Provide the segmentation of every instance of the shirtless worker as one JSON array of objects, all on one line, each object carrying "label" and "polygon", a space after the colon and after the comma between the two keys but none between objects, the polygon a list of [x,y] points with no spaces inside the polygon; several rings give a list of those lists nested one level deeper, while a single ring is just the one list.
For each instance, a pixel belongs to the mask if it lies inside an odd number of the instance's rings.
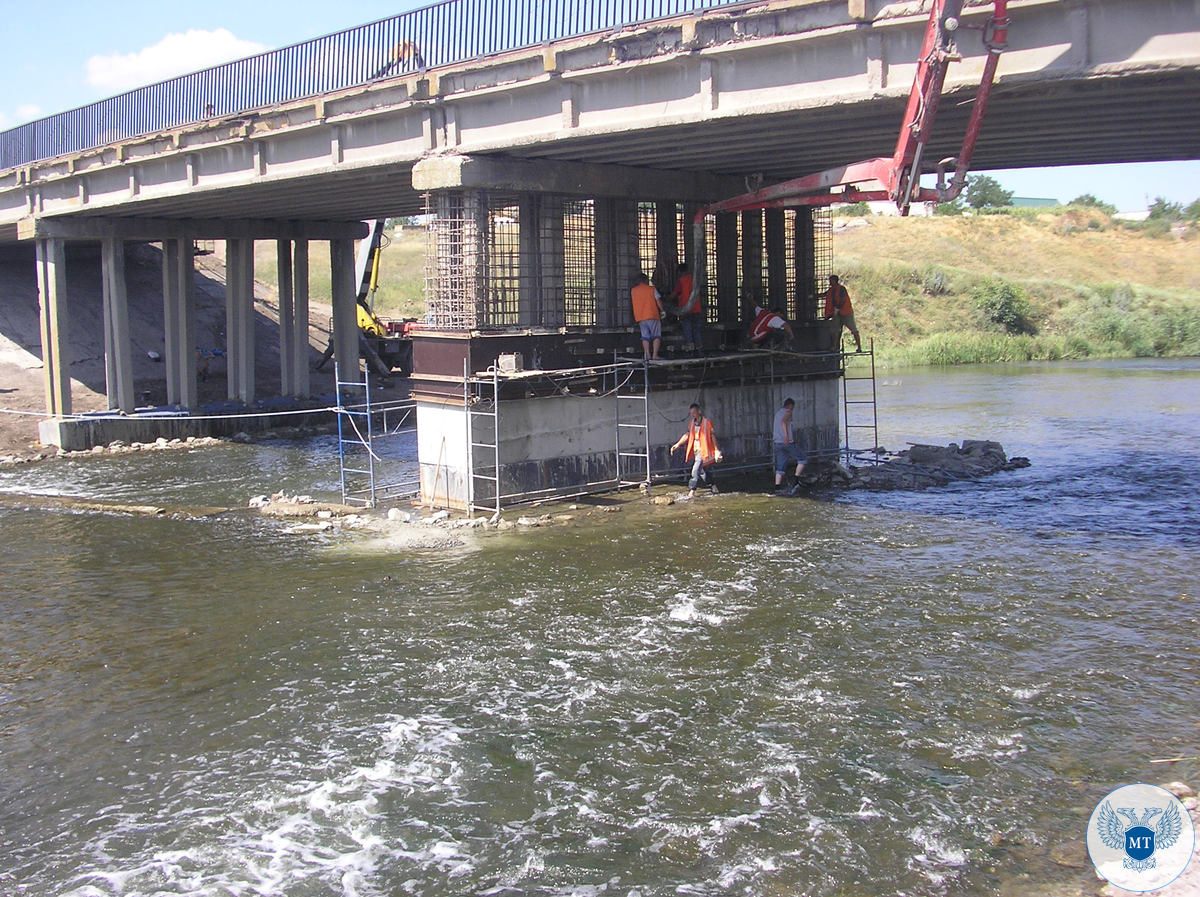
[{"label": "shirtless worker", "polygon": [[830,286],[824,295],[825,303],[824,313],[826,318],[835,319],[839,326],[835,345],[840,343],[842,329],[848,329],[852,334],[856,344],[856,351],[861,353],[861,341],[859,332],[856,326],[852,305],[847,291],[844,285],[840,284],[838,275],[832,274],[828,278]]}]

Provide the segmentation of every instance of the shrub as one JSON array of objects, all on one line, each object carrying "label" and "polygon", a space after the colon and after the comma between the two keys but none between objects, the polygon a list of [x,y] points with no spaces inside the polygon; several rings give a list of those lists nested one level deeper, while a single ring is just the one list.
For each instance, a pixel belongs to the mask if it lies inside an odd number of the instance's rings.
[{"label": "shrub", "polygon": [[945,271],[937,266],[932,266],[924,270],[921,279],[921,287],[923,292],[930,296],[940,296],[949,294],[952,289],[949,278]]},{"label": "shrub", "polygon": [[1097,209],[1109,215],[1113,215],[1118,211],[1115,206],[1100,200],[1092,194],[1083,194],[1070,201],[1069,206],[1078,206]]},{"label": "shrub", "polygon": [[936,203],[934,207],[934,216],[961,216],[966,210],[964,203],[959,197],[950,202]]},{"label": "shrub", "polygon": [[863,201],[835,206],[832,211],[832,215],[836,217],[865,217],[873,214],[868,203]]},{"label": "shrub", "polygon": [[988,279],[976,286],[972,291],[972,295],[977,305],[992,323],[1002,326],[1008,334],[1035,334],[1036,329],[1031,320],[1032,311],[1026,292],[1020,287],[1004,280]]}]

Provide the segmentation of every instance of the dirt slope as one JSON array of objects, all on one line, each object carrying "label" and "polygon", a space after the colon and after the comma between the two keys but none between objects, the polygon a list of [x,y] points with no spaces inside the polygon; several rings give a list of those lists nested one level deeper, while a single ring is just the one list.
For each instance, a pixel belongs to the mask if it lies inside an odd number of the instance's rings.
[{"label": "dirt slope", "polygon": [[[36,267],[32,247],[22,246],[0,254],[0,457],[31,458],[48,451],[37,442],[37,422],[45,413],[45,388],[37,298]],[[67,261],[67,307],[72,387],[72,410],[79,413],[106,409],[100,256],[96,246],[69,246]],[[166,403],[165,373],[161,361],[154,361],[149,353],[164,353],[161,253],[155,246],[129,246],[126,265],[135,385],[139,405]],[[197,258],[196,299],[196,347],[207,350],[225,348],[224,269],[206,257]],[[279,394],[278,310],[273,289],[256,283],[256,393],[262,397]],[[224,400],[228,392],[224,359],[213,359],[208,379],[200,384],[201,404]],[[314,364],[328,338],[329,306],[313,303],[309,361]],[[314,394],[333,391],[332,372],[311,375]]]}]

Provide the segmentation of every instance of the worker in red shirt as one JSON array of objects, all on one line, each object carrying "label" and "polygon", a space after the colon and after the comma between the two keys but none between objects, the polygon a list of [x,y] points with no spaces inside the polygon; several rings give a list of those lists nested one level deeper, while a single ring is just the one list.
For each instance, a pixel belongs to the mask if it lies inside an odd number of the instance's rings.
[{"label": "worker in red shirt", "polygon": [[685,352],[700,352],[703,348],[701,332],[704,312],[702,298],[697,294],[694,300],[692,296],[694,281],[688,265],[685,263],[678,266],[678,279],[668,298],[676,301],[676,312],[681,322],[683,337],[683,348]]},{"label": "worker in red shirt", "polygon": [[856,351],[861,353],[861,341],[859,332],[856,326],[852,305],[847,291],[844,285],[840,284],[838,275],[832,273],[829,277],[829,288],[824,295],[825,303],[824,314],[827,319],[834,319],[838,324],[838,330],[837,343],[840,343],[842,329],[848,329],[852,334],[856,344]]}]

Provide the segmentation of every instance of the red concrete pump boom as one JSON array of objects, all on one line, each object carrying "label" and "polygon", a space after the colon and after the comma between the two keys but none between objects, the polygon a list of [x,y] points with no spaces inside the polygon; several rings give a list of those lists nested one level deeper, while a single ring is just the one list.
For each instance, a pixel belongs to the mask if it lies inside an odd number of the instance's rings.
[{"label": "red concrete pump boom", "polygon": [[[912,202],[950,201],[957,197],[965,185],[967,172],[989,98],[999,56],[1006,46],[1008,24],[1007,0],[993,0],[994,11],[982,28],[987,58],[959,154],[938,162],[936,189],[920,187],[922,156],[931,133],[949,62],[961,59],[954,38],[959,28],[964,0],[934,0],[927,23],[921,55],[893,156],[859,162],[760,189],[707,206],[700,211],[695,220],[698,241],[702,239],[704,216],[710,213],[808,205],[828,205],[838,202],[890,200],[896,202],[901,214],[906,216]],[[945,174],[953,165],[954,175],[948,186],[945,182]]]}]

